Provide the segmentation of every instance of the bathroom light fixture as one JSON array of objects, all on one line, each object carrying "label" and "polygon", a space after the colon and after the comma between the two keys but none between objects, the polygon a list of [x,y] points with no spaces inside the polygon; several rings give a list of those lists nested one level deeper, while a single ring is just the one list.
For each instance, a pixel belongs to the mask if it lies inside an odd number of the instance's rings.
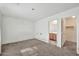
[{"label": "bathroom light fixture", "polygon": [[57,20],[55,20],[54,19],[53,24],[57,24]]}]

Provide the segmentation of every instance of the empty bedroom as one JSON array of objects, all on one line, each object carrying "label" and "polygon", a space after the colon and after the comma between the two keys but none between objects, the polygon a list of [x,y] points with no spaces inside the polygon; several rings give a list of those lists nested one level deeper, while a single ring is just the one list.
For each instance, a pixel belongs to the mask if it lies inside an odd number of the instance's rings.
[{"label": "empty bedroom", "polygon": [[[79,34],[79,11],[78,13],[79,9],[79,3],[0,3],[0,55],[3,56],[75,56],[79,54],[79,36],[78,38]],[[66,16],[70,17],[75,16],[76,18],[76,20],[74,21],[76,25],[75,30],[76,30],[74,35],[76,35],[74,36],[76,37],[72,36],[70,38],[67,36],[66,37],[65,39],[67,40],[65,43],[64,39],[62,37],[62,32],[63,34],[62,27],[62,17],[68,17]],[[71,42],[75,41],[75,45],[74,49],[76,50],[73,50],[73,46],[69,47],[72,49],[67,48],[65,44],[67,42],[67,43],[71,41]],[[71,30],[71,27],[73,30],[73,26],[67,27],[66,25],[67,30],[70,30],[69,32],[67,31],[66,30],[66,35],[68,35],[72,35]],[[63,20],[67,19],[71,19],[69,18],[64,18]],[[70,23],[68,24],[70,24],[74,23],[70,21]],[[66,48],[63,47],[65,46]]]}]

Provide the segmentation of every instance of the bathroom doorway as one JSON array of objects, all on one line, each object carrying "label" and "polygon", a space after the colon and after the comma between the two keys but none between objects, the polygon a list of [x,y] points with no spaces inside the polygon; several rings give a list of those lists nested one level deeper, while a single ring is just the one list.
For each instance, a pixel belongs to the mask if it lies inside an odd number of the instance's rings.
[{"label": "bathroom doorway", "polygon": [[76,36],[76,16],[71,16],[67,17],[63,17],[61,20],[61,35],[62,41],[61,39],[62,46],[63,48],[67,48],[67,49],[71,50],[76,53],[76,46],[77,46],[76,42],[77,44],[76,39],[77,39]]},{"label": "bathroom doorway", "polygon": [[57,20],[51,20],[53,21],[49,21],[49,43],[55,45],[57,44]]}]

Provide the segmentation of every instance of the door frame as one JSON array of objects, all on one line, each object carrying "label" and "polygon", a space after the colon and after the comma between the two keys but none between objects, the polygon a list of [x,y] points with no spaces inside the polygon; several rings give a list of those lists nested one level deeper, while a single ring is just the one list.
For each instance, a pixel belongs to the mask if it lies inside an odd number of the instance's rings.
[{"label": "door frame", "polygon": [[[65,20],[63,16],[61,19],[61,46],[62,48],[65,42],[64,35],[65,23],[66,18]],[[64,40],[63,41],[63,39],[64,39]]]},{"label": "door frame", "polygon": [[[75,16],[75,31],[76,39],[75,37],[76,41],[76,52],[77,50],[77,16]],[[65,16],[61,18],[65,19],[67,17],[73,17],[71,16]],[[62,43],[62,38],[61,40],[61,45]],[[62,34],[62,33],[61,32],[61,34]]]},{"label": "door frame", "polygon": [[[55,20],[57,19],[52,19],[54,20],[49,20],[48,23],[48,42],[50,43],[49,37],[50,29],[50,22],[54,21]],[[57,47],[57,42],[56,45]]]}]

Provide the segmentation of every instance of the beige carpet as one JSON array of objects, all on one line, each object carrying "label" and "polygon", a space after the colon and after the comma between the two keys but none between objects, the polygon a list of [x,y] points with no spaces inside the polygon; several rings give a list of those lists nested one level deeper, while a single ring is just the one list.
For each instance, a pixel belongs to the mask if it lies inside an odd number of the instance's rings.
[{"label": "beige carpet", "polygon": [[51,45],[41,41],[34,39],[30,39],[32,40],[28,40],[15,43],[8,44],[2,45],[2,56],[75,56],[76,54],[76,47],[75,49],[76,44],[71,42],[66,42],[63,48],[59,48],[54,45]]}]

